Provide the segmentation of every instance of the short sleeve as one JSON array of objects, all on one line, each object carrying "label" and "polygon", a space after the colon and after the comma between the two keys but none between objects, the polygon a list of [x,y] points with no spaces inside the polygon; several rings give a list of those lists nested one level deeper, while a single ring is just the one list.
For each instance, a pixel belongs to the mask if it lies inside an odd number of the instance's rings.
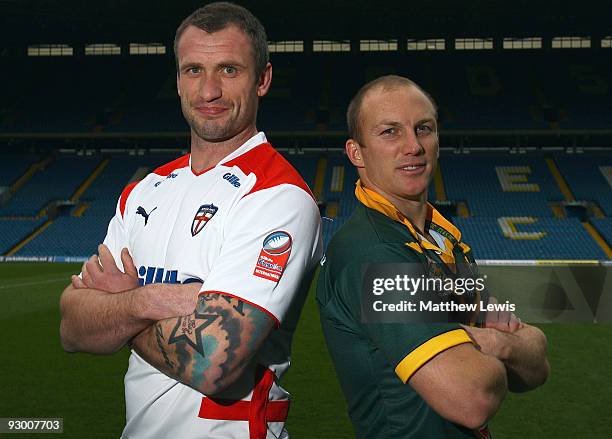
[{"label": "short sleeve", "polygon": [[397,375],[405,383],[424,364],[441,352],[459,344],[472,342],[467,333],[458,323],[450,322],[446,323],[439,319],[431,322],[428,312],[419,313],[417,304],[417,311],[411,314],[411,323],[395,323],[367,321],[363,307],[366,300],[363,295],[363,281],[364,266],[374,263],[387,264],[401,264],[411,271],[410,276],[417,278],[425,274],[417,258],[411,257],[410,251],[398,244],[382,244],[370,249],[367,254],[360,257],[354,257],[352,261],[343,265],[342,269],[330,278],[325,273],[319,281],[328,282],[327,288],[333,292],[322,310],[322,316],[330,318],[369,339],[373,346],[381,352]]},{"label": "short sleeve", "polygon": [[124,221],[122,209],[121,208],[122,202],[121,197],[117,204],[117,205],[115,214],[109,223],[106,236],[103,242],[109,249],[111,252],[119,269],[123,271],[123,267],[121,259],[121,250],[124,248],[129,247],[129,242]]},{"label": "short sleeve", "polygon": [[281,185],[248,194],[234,206],[228,217],[224,230],[224,242],[220,253],[202,287],[202,293],[217,292],[235,296],[261,309],[270,315],[280,324],[300,286],[305,273],[311,270],[320,259],[322,250],[321,235],[321,222],[318,209],[312,197],[300,188],[290,185]]}]

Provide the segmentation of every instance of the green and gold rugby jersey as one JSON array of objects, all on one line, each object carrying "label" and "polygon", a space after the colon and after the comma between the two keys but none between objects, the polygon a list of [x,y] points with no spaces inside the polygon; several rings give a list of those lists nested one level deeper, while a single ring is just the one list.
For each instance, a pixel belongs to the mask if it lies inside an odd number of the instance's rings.
[{"label": "green and gold rugby jersey", "polygon": [[316,299],[319,307],[324,335],[348,406],[348,411],[357,437],[370,439],[383,438],[464,438],[487,437],[486,430],[479,433],[450,422],[438,415],[407,383],[411,376],[425,363],[444,350],[471,341],[465,330],[457,323],[402,324],[398,323],[363,323],[361,312],[362,264],[381,263],[409,263],[416,267],[423,267],[421,272],[413,275],[426,274],[433,267],[447,271],[456,262],[473,263],[469,247],[461,242],[461,233],[430,205],[427,226],[439,245],[435,245],[422,238],[406,218],[385,198],[361,185],[358,180],[356,191],[360,203],[353,214],[334,236],[327,250],[325,260],[319,276]]}]

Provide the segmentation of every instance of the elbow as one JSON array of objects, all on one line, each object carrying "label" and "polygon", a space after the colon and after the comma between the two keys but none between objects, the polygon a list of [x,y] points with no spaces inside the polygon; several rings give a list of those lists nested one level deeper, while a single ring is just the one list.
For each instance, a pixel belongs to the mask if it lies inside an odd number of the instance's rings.
[{"label": "elbow", "polygon": [[549,362],[547,358],[547,337],[541,329],[537,328],[537,333],[539,336],[539,350],[538,355],[541,360],[539,364],[539,367],[535,368],[537,372],[535,374],[532,384],[532,388],[538,387],[544,384],[547,380],[551,370]]},{"label": "elbow", "polygon": [[503,400],[503,395],[488,394],[473,395],[470,399],[469,406],[465,408],[463,419],[460,419],[458,423],[469,429],[474,430],[481,428],[494,416],[500,407]]},{"label": "elbow", "polygon": [[204,395],[208,397],[217,397],[227,388],[235,381],[222,378],[214,380],[208,380],[205,378],[199,383],[193,383],[193,387]]},{"label": "elbow", "polygon": [[541,349],[541,355],[542,361],[540,369],[540,373],[538,377],[539,378],[535,384],[535,388],[536,387],[543,385],[547,380],[549,376],[551,371],[551,367],[547,357],[547,339],[544,333],[540,329],[541,338],[542,336],[541,344],[542,348]]},{"label": "elbow", "polygon": [[71,335],[71,330],[68,317],[69,311],[69,302],[68,298],[69,294],[68,291],[70,287],[67,287],[64,291],[60,299],[60,310],[61,318],[59,331],[60,333],[60,341],[63,349],[66,352],[72,353],[77,351],[74,341],[74,339]]},{"label": "elbow", "polygon": [[508,390],[508,384],[506,370],[501,362],[496,362],[490,365],[490,374],[488,379],[479,378],[477,382],[473,382],[470,388],[466,388],[464,394],[468,394],[471,396],[467,400],[463,400],[463,408],[458,423],[469,429],[478,429],[485,425],[499,410]]},{"label": "elbow", "polygon": [[70,330],[65,318],[62,318],[60,325],[60,340],[62,347],[64,351],[69,353],[73,353],[78,351],[74,338],[70,336]]},{"label": "elbow", "polygon": [[550,374],[550,364],[545,356],[539,369],[539,373],[537,373],[533,380],[531,388],[535,388],[540,386],[544,384],[547,380]]},{"label": "elbow", "polygon": [[218,364],[213,361],[210,365],[209,370],[213,371],[215,370],[220,371],[220,375],[215,376],[212,374],[205,374],[203,378],[198,380],[198,382],[192,382],[191,386],[207,397],[217,397],[236,381],[243,373],[245,368],[244,365],[223,365],[223,368]]},{"label": "elbow", "polygon": [[547,380],[550,374],[551,370],[550,364],[547,358],[544,358],[544,363],[542,377],[541,381],[539,385],[543,385]]}]

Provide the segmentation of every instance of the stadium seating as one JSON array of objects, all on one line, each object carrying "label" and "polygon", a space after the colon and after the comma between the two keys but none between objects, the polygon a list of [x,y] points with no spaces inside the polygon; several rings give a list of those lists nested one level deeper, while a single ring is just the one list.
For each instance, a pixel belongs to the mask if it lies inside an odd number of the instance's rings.
[{"label": "stadium seating", "polygon": [[0,187],[5,186],[9,186],[14,183],[17,179],[23,175],[30,165],[38,160],[38,156],[33,154],[8,153],[8,154],[0,154]]},{"label": "stadium seating", "polygon": [[[440,158],[447,198],[456,201],[467,201],[471,216],[510,216],[531,215],[539,217],[550,217],[554,215],[548,205],[549,201],[559,201],[563,199],[548,170],[543,157],[539,156],[521,157],[500,154],[492,155],[470,154],[472,155],[446,155]],[[529,184],[537,185],[536,192],[504,190],[496,170],[501,168],[512,169],[508,167],[516,167],[530,170],[519,174],[527,176]]]},{"label": "stadium seating", "polygon": [[308,156],[291,155],[287,155],[286,158],[295,168],[300,174],[304,180],[309,186],[310,188],[314,187],[318,157]]},{"label": "stadium seating", "polygon": [[[463,233],[465,239],[473,248],[478,259],[606,259],[605,254],[577,218],[555,218],[549,204],[562,202],[563,197],[548,168],[543,154],[510,155],[506,153],[486,153],[456,154],[446,151],[441,155],[440,163],[447,201],[452,203],[466,202],[469,212],[468,217],[453,217],[454,221]],[[42,233],[29,242],[18,252],[17,256],[86,256],[92,253],[105,235],[108,221],[114,214],[118,197],[125,185],[140,173],[153,169],[179,156],[181,152],[136,156],[118,152],[110,155],[86,157],[62,153],[44,170],[37,173],[0,212],[7,214],[36,215],[48,201],[67,199],[104,159],[109,162],[82,195],[73,213],[80,216],[60,216]],[[354,183],[357,178],[356,170],[342,153],[332,154],[286,154],[287,158],[298,170],[312,188],[323,182],[319,199],[322,203],[324,241],[326,246],[331,237],[351,214],[357,203],[354,194]],[[609,155],[584,154],[579,157],[556,154],[554,159],[577,199],[595,200],[608,214],[607,203],[611,201],[609,184],[597,167],[611,164]],[[46,217],[35,220],[0,220],[0,244],[4,253],[44,222]],[[589,219],[607,242],[612,243],[612,218]],[[317,175],[320,158],[325,158],[326,167],[323,174]],[[429,189],[429,200],[436,200],[433,183]],[[22,162],[21,171],[27,167]]]},{"label": "stadium seating", "polygon": [[14,246],[20,242],[34,230],[45,222],[45,219],[32,219],[16,220],[0,219],[0,254],[4,254]]},{"label": "stadium seating", "polygon": [[59,200],[68,200],[79,186],[93,171],[100,161],[100,157],[83,157],[75,155],[60,155],[43,170],[36,173],[10,201],[7,205],[0,208],[0,216],[36,216],[49,202]]},{"label": "stadium seating", "polygon": [[521,230],[527,232],[544,232],[545,236],[540,239],[511,239],[504,236],[501,228],[496,218],[453,218],[454,224],[462,231],[463,239],[470,245],[477,259],[499,259],[522,260],[528,259],[581,260],[593,260],[606,259],[606,255],[587,233],[580,223],[575,219],[539,218],[537,223],[519,226]]},{"label": "stadium seating", "polygon": [[593,201],[597,202],[607,216],[612,216],[612,176],[610,181],[606,180],[603,173],[603,169],[607,167],[609,175],[612,175],[612,155],[603,153],[599,154],[589,153],[591,154],[560,155],[555,158],[557,164],[574,195],[577,200],[584,201]]},{"label": "stadium seating", "polygon": [[57,218],[45,231],[24,246],[16,255],[21,256],[74,256],[78,257],[83,256],[87,257],[96,252],[98,244],[102,242],[105,236],[110,217],[85,217],[79,218],[66,216]]},{"label": "stadium seating", "polygon": [[612,218],[600,218],[598,219],[591,219],[591,223],[596,227],[599,232],[612,249]]},{"label": "stadium seating", "polygon": [[[437,99],[443,129],[490,129],[609,128],[607,117],[612,90],[607,73],[612,69],[609,57],[593,57],[592,51],[548,52],[538,50],[531,54],[524,51],[460,51],[439,53],[370,53],[355,57],[346,54],[282,55],[273,54],[274,84],[269,95],[263,99],[259,120],[261,127],[268,131],[301,132],[345,130],[344,116],[348,102],[358,88],[368,80],[385,73],[402,74],[414,79]],[[0,132],[110,132],[114,133],[187,132],[187,126],[182,116],[175,87],[174,63],[171,57],[106,57],[19,58],[0,86],[0,92],[6,99],[5,117],[0,117]],[[20,72],[36,70],[37,75],[36,87],[31,84]],[[25,106],[22,102],[53,102],[52,106],[39,105]],[[452,75],[448,74],[448,65],[458,66]],[[517,65],[529,67],[517,69]]]}]

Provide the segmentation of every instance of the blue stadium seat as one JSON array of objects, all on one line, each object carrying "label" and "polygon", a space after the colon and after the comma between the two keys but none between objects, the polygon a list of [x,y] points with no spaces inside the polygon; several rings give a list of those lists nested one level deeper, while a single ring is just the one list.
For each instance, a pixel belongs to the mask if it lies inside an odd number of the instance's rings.
[{"label": "blue stadium seat", "polygon": [[[494,155],[482,155],[475,153],[468,156],[460,155],[446,155],[440,158],[447,198],[453,201],[467,201],[471,216],[515,216],[528,215],[540,217],[550,217],[554,215],[548,205],[549,201],[561,201],[563,197],[556,185],[547,167],[543,157],[539,156],[519,157],[498,154]],[[539,192],[509,192],[503,190],[495,168],[510,166],[530,167],[531,173],[527,174],[529,183],[538,184]]]},{"label": "blue stadium seat", "polygon": [[52,201],[57,200],[68,200],[79,186],[92,172],[101,160],[99,157],[82,157],[74,155],[60,155],[45,169],[35,174],[14,196],[7,205],[0,208],[0,216],[36,216],[42,208]]},{"label": "blue stadium seat", "polygon": [[555,160],[563,176],[566,180],[576,199],[582,201],[596,201],[604,211],[607,216],[612,216],[612,188],[608,182],[599,168],[607,167],[612,169],[612,154],[593,154],[567,155],[556,155]]},{"label": "blue stadium seat", "polygon": [[23,247],[16,255],[19,256],[73,256],[78,257],[89,256],[97,251],[98,244],[102,242],[106,234],[109,218],[91,217],[78,218],[72,217],[60,217],[43,232]]},{"label": "blue stadium seat", "polygon": [[4,254],[14,246],[20,242],[38,227],[43,224],[46,220],[44,219],[9,220],[5,219],[6,220],[0,220],[0,254]]},{"label": "blue stadium seat", "polygon": [[474,254],[477,259],[545,260],[605,260],[606,256],[602,249],[597,245],[577,219],[571,218],[538,218],[536,223],[521,225],[516,228],[526,232],[545,232],[546,234],[543,238],[535,240],[516,240],[505,237],[499,224],[497,218],[478,218],[453,218],[453,223],[461,230],[464,240],[473,250]]},{"label": "blue stadium seat", "polygon": [[596,228],[610,247],[612,248],[612,218],[601,218],[599,219],[590,219],[591,222]]},{"label": "blue stadium seat", "polygon": [[38,156],[33,154],[25,154],[9,153],[9,154],[0,154],[0,186],[9,186],[25,173],[29,166],[40,159]]}]

